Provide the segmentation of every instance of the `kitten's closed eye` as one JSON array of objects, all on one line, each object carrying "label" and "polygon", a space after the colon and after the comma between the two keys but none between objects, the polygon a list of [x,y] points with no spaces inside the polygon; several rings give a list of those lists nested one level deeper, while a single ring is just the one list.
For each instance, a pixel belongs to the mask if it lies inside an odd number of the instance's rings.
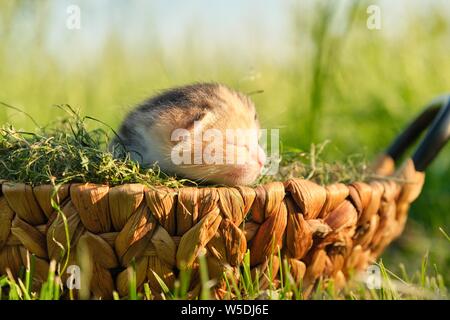
[{"label": "kitten's closed eye", "polygon": [[185,128],[183,129],[191,130],[196,122],[200,122],[206,115],[206,112],[198,112],[193,115],[193,116],[185,126]]}]

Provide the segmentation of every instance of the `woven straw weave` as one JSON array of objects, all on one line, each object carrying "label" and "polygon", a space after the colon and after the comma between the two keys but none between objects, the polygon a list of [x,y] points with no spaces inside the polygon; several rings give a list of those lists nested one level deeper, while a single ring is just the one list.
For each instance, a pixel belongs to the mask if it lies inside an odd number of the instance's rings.
[{"label": "woven straw weave", "polygon": [[[294,179],[284,182],[275,182],[253,188],[247,187],[216,187],[170,189],[166,187],[149,188],[139,184],[129,184],[112,187],[90,184],[71,184],[59,188],[56,199],[67,220],[70,243],[69,263],[84,266],[87,257],[90,277],[89,286],[92,297],[109,299],[115,289],[122,297],[128,294],[128,268],[132,263],[135,267],[138,289],[147,281],[155,296],[162,290],[154,274],[155,272],[172,289],[180,268],[192,268],[190,294],[194,298],[200,291],[198,255],[205,253],[210,279],[217,279],[213,292],[216,298],[224,297],[225,288],[224,271],[228,276],[239,277],[238,269],[248,248],[253,276],[259,275],[261,288],[267,286],[270,280],[276,285],[280,266],[279,253],[287,262],[296,281],[302,280],[304,290],[310,290],[319,279],[335,279],[335,286],[342,287],[351,271],[363,269],[380,254],[387,245],[403,231],[410,203],[420,194],[425,174],[416,172],[410,159],[395,175],[396,179],[375,179],[367,183],[357,182],[349,185],[337,184],[322,186],[306,180]],[[63,262],[62,253],[68,250],[65,226],[62,217],[50,203],[54,188],[50,185],[32,187],[26,184],[2,182],[0,196],[0,275],[5,274],[8,267],[15,277],[27,261],[27,250],[35,256],[34,284],[38,286],[46,279],[50,261]],[[394,162],[385,156],[379,163],[377,171],[379,175],[392,175]],[[270,274],[272,279],[262,275]]]}]

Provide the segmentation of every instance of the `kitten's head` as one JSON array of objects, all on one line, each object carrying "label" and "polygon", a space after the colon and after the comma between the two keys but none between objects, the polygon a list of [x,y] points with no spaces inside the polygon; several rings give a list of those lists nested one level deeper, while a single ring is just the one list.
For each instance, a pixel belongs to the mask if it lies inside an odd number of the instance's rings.
[{"label": "kitten's head", "polygon": [[259,131],[260,127],[255,107],[250,98],[223,85],[217,84],[196,84],[170,90],[150,100],[147,105],[141,107],[140,112],[144,113],[152,108],[154,121],[152,126],[148,129],[159,155],[158,163],[163,171],[176,174],[190,179],[219,184],[234,185],[247,185],[255,181],[261,173],[266,157],[264,150],[258,145]]}]

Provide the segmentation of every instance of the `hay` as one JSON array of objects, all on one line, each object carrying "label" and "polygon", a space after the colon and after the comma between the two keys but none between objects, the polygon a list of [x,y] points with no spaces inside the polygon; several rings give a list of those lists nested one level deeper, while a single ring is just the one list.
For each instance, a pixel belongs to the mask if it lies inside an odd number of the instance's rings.
[{"label": "hay", "polygon": [[100,128],[89,130],[87,126],[87,119],[96,120],[89,117],[80,117],[78,113],[68,106],[63,106],[64,110],[69,111],[69,117],[60,120],[51,127],[40,128],[34,133],[21,131],[8,124],[0,127],[0,178],[7,181],[28,183],[33,185],[48,184],[60,184],[72,182],[88,182],[112,185],[118,185],[128,183],[139,183],[153,185],[165,185],[169,187],[178,187],[186,181],[164,175],[156,165],[151,168],[141,168],[138,163],[133,161],[129,158],[117,159],[106,149],[111,136],[107,131]]},{"label": "hay", "polygon": [[[107,149],[108,144],[111,138],[115,133],[109,126],[107,130],[100,128],[89,130],[87,124],[88,120],[95,120],[98,124],[103,122],[89,117],[82,117],[68,105],[59,107],[68,112],[69,116],[58,121],[50,127],[40,128],[35,132],[28,132],[17,130],[13,125],[5,124],[0,129],[0,179],[34,185],[49,184],[59,184],[81,182],[89,182],[113,186],[129,183],[137,183],[156,186],[162,185],[175,188],[187,185],[196,185],[195,182],[166,175],[158,168],[157,164],[150,168],[143,168],[136,162],[127,157],[123,159],[115,159]],[[308,152],[295,149],[289,149],[282,152],[281,159],[271,159],[279,162],[280,167],[277,175],[263,176],[255,183],[259,185],[273,181],[285,181],[291,178],[301,178],[311,180],[323,185],[335,182],[341,182],[366,181],[367,169],[365,158],[360,155],[353,155],[348,157],[343,161],[335,161],[330,163],[320,158],[327,143],[312,146]]]}]

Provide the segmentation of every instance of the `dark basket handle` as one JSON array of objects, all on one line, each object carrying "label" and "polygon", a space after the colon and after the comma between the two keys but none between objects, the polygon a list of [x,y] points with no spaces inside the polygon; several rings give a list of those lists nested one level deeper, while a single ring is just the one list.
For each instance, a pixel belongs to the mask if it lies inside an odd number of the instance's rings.
[{"label": "dark basket handle", "polygon": [[417,171],[423,172],[437,155],[444,146],[450,137],[450,95],[445,95],[433,100],[417,118],[409,124],[406,128],[393,142],[385,152],[395,161],[414,143],[422,132],[429,126],[429,130],[413,155],[412,159]]}]

